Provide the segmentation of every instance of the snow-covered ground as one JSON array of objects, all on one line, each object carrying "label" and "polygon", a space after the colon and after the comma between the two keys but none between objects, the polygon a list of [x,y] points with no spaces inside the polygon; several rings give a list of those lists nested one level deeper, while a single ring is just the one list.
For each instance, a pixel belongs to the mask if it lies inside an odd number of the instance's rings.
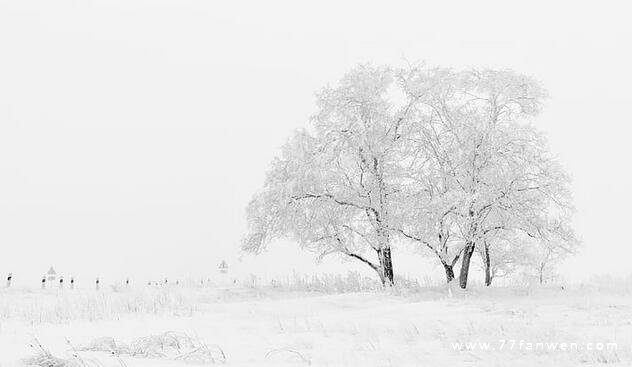
[{"label": "snow-covered ground", "polygon": [[24,359],[38,354],[35,339],[54,356],[71,359],[74,352],[88,365],[119,366],[187,366],[183,359],[133,357],[103,352],[77,351],[99,337],[111,337],[118,343],[129,343],[138,338],[172,332],[187,336],[210,347],[220,363],[217,353],[224,353],[226,366],[523,366],[632,365],[632,292],[628,289],[596,289],[591,287],[510,289],[506,288],[476,289],[455,293],[450,298],[442,288],[408,291],[331,294],[240,288],[185,288],[172,287],[124,290],[82,291],[0,290],[0,366],[22,365]]}]

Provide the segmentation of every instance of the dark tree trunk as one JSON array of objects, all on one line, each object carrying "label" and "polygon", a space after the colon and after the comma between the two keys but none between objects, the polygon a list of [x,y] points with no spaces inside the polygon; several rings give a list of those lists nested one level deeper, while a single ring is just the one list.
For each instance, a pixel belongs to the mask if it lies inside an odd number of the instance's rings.
[{"label": "dark tree trunk", "polygon": [[467,283],[471,259],[475,248],[475,244],[471,242],[468,242],[465,247],[463,254],[461,266],[459,283],[461,288],[464,289],[467,287]]},{"label": "dark tree trunk", "polygon": [[384,286],[394,286],[394,277],[392,260],[390,247],[386,247],[377,251],[381,269],[382,271],[382,282]]},{"label": "dark tree trunk", "polygon": [[490,286],[492,282],[491,267],[491,263],[489,251],[489,247],[487,243],[485,243],[484,252],[485,277],[485,284],[486,286]]},{"label": "dark tree trunk", "polygon": [[455,277],[454,273],[453,266],[442,261],[442,264],[445,270],[447,283],[450,283]]}]

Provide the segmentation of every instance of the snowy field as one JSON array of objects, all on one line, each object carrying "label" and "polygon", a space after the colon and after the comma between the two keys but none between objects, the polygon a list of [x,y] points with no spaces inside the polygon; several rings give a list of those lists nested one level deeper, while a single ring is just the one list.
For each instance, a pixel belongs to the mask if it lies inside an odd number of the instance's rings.
[{"label": "snowy field", "polygon": [[185,366],[193,364],[222,364],[230,366],[569,366],[632,365],[632,287],[592,285],[565,288],[473,288],[465,292],[455,291],[450,298],[442,288],[344,293],[304,292],[268,288],[228,287],[162,287],[121,290],[2,290],[0,294],[0,366],[40,365],[45,366]]}]

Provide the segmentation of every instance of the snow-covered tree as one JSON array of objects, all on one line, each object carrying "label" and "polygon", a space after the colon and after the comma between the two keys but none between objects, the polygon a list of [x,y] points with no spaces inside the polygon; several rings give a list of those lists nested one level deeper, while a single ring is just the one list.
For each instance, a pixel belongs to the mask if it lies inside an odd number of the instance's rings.
[{"label": "snow-covered tree", "polygon": [[485,275],[485,285],[490,286],[494,279],[510,277],[516,274],[527,267],[530,262],[532,252],[537,244],[532,241],[534,240],[524,233],[507,231],[500,231],[493,236],[489,236],[482,241],[482,246],[478,246],[477,250],[481,257],[482,265]]},{"label": "snow-covered tree", "polygon": [[476,247],[500,232],[521,230],[532,235],[542,230],[542,223],[553,219],[551,207],[563,212],[570,207],[568,179],[550,153],[543,137],[526,121],[539,113],[545,93],[538,83],[527,77],[508,71],[479,70],[458,72],[447,69],[428,69],[414,67],[402,72],[400,79],[409,97],[416,100],[416,134],[410,134],[410,149],[418,156],[411,174],[418,184],[412,187],[414,201],[412,213],[420,220],[425,217],[430,222],[420,226],[411,223],[405,229],[404,236],[414,239],[428,247],[438,256],[450,281],[453,267],[460,258],[461,266],[459,281],[461,287],[466,288],[471,258]]},{"label": "snow-covered tree", "polygon": [[[244,241],[244,250],[259,251],[273,238],[288,237],[296,239],[304,247],[322,254],[340,253],[363,261],[376,271],[385,285],[392,285],[394,280],[391,250],[393,220],[391,213],[398,205],[401,177],[401,139],[412,104],[410,100],[399,100],[392,94],[397,87],[391,69],[383,67],[359,66],[343,77],[338,86],[325,88],[317,96],[318,113],[313,117],[310,132],[301,132],[285,146],[281,157],[274,161],[267,177],[263,191],[254,198],[248,207],[249,231]],[[376,260],[371,260],[364,254],[370,250],[375,253]]]},{"label": "snow-covered tree", "polygon": [[525,266],[528,274],[534,274],[537,278],[539,284],[543,284],[548,281],[553,279],[556,275],[556,268],[560,261],[568,254],[561,247],[553,246],[544,243],[539,246],[534,246],[532,250],[531,256],[527,257]]}]

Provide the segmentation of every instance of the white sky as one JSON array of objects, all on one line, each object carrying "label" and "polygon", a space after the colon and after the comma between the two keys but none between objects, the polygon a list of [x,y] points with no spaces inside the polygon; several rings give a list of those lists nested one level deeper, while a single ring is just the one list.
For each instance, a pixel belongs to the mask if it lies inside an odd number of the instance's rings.
[{"label": "white sky", "polygon": [[[457,67],[482,66],[514,69],[540,79],[552,95],[538,125],[548,133],[552,147],[574,178],[577,210],[576,229],[586,243],[581,254],[563,266],[568,277],[579,279],[594,273],[630,274],[630,237],[631,143],[632,27],[629,20],[630,9],[601,2],[598,7],[584,7],[576,2],[495,2],[382,2],[379,6],[366,2],[288,2],[142,1],[0,1],[0,273],[12,271],[25,282],[32,282],[53,264],[60,273],[103,278],[215,275],[218,262],[225,257],[237,272],[288,272],[294,267],[306,272],[315,268],[310,257],[285,244],[265,255],[237,262],[239,241],[244,231],[244,205],[260,186],[269,162],[292,129],[304,126],[313,110],[314,92],[360,62],[400,64],[407,60]],[[418,262],[403,261],[401,248],[393,259],[401,272],[420,273]],[[332,262],[318,269],[341,269]]]}]

